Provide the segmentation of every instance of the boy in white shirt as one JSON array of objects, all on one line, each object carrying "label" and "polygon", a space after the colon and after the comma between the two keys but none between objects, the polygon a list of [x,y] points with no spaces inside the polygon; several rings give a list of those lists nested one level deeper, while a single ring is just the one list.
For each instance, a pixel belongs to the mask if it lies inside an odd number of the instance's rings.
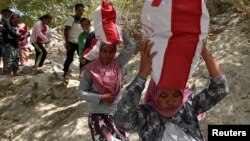
[{"label": "boy in white shirt", "polygon": [[66,23],[65,24],[64,34],[65,40],[65,47],[67,51],[67,56],[64,64],[64,68],[63,69],[64,73],[63,78],[64,76],[64,81],[68,83],[68,73],[70,65],[73,61],[73,57],[76,50],[79,55],[78,48],[78,38],[81,33],[82,33],[82,29],[80,23],[81,16],[83,15],[84,9],[84,5],[80,3],[79,4],[75,4],[75,15],[73,16],[70,15],[67,19]]}]

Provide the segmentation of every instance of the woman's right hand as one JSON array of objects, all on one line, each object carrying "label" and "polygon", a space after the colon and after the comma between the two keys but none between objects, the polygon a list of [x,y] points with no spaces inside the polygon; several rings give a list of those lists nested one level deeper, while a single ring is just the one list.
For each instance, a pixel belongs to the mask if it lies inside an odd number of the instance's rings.
[{"label": "woman's right hand", "polygon": [[116,97],[117,96],[115,96],[111,93],[107,93],[105,94],[101,94],[100,97],[101,102],[108,103],[106,104],[111,104],[115,101]]},{"label": "woman's right hand", "polygon": [[152,61],[153,57],[158,53],[156,51],[152,53],[150,53],[150,51],[153,46],[153,42],[150,42],[150,40],[146,40],[145,42],[144,40],[140,46],[140,57],[141,55],[140,64],[140,69],[138,75],[146,79],[149,74],[150,76],[150,74],[152,70]]}]

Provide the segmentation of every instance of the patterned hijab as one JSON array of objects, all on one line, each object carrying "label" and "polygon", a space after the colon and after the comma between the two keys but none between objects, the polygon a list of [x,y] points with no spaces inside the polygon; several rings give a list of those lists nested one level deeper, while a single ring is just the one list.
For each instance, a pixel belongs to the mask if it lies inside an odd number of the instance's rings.
[{"label": "patterned hijab", "polygon": [[179,90],[182,92],[183,96],[182,102],[178,108],[174,111],[172,112],[168,112],[164,111],[164,112],[161,110],[159,105],[158,104],[157,100],[160,94],[160,92],[155,83],[152,79],[151,79],[150,83],[148,87],[144,101],[145,101],[145,104],[149,105],[155,109],[159,114],[165,117],[173,117],[180,109],[186,101],[187,101],[188,97],[191,93],[188,89],[183,90]]},{"label": "patterned hijab", "polygon": [[[182,99],[182,103],[180,105],[175,111],[171,112],[162,111],[159,106],[157,100],[160,94],[160,90],[157,87],[157,86],[153,80],[151,79],[144,99],[145,104],[150,106],[156,110],[159,114],[165,117],[169,117],[168,118],[172,117],[179,112],[179,111],[185,103],[190,95],[191,95],[191,91],[187,88],[184,90],[180,90],[183,95]],[[202,113],[197,116],[198,120],[203,120],[205,117],[205,113]]]}]

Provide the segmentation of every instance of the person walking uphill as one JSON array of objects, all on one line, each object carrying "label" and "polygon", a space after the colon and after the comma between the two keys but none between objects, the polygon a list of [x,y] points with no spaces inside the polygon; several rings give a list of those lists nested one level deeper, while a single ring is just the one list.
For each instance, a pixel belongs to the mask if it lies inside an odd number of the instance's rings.
[{"label": "person walking uphill", "polygon": [[75,4],[75,15],[73,16],[69,16],[65,24],[64,34],[65,42],[65,47],[67,51],[66,58],[64,65],[63,71],[64,71],[63,77],[65,82],[68,83],[68,73],[70,65],[73,61],[75,50],[79,55],[78,44],[78,38],[81,33],[82,33],[82,29],[80,24],[81,16],[83,15],[84,9],[84,5],[79,3],[80,4]]},{"label": "person walking uphill", "polygon": [[104,43],[103,42],[100,46],[99,58],[93,61],[86,65],[84,70],[82,79],[79,86],[78,94],[77,94],[80,100],[86,100],[88,104],[89,110],[88,108],[89,116],[88,121],[92,136],[92,141],[104,141],[117,140],[126,141],[128,140],[124,132],[117,129],[113,122],[113,113],[119,100],[121,96],[120,89],[121,82],[123,78],[124,71],[124,67],[127,62],[131,58],[134,51],[134,43],[125,35],[123,35],[124,44],[125,46],[123,51],[115,59],[116,50],[116,46]]},{"label": "person walking uphill", "polygon": [[47,52],[43,44],[46,44],[50,42],[49,37],[51,37],[51,36],[49,32],[49,26],[48,26],[51,22],[52,21],[52,17],[50,15],[46,14],[39,18],[39,20],[35,23],[33,27],[31,36],[30,40],[31,44],[35,47],[36,56],[35,61],[35,66],[38,67],[42,67],[46,58],[47,54]]},{"label": "person walking uphill", "polygon": [[5,47],[5,56],[8,74],[6,75],[9,77],[17,76],[18,75],[19,65],[19,50],[18,41],[20,41],[24,39],[23,36],[19,35],[18,36],[17,30],[19,22],[20,16],[16,14],[13,14],[10,18],[9,23],[7,22],[4,23],[3,30],[3,44]]},{"label": "person walking uphill", "polygon": [[9,26],[4,27],[9,29],[12,26],[8,25],[11,23],[9,23],[9,19],[11,16],[13,12],[10,9],[6,8],[7,9],[3,9],[1,12],[2,16],[1,14],[2,17],[0,19],[0,65],[2,60],[3,66],[3,74],[6,74],[8,70],[7,69],[6,59],[4,58],[6,58],[5,55],[5,49],[3,41],[4,36],[3,33],[3,28],[4,24],[6,24]]},{"label": "person walking uphill", "polygon": [[19,47],[20,49],[19,54],[20,62],[22,66],[26,65],[28,62],[28,58],[31,51],[30,47],[26,46],[28,45],[28,39],[30,36],[30,34],[28,26],[23,22],[21,18],[20,19],[18,28],[17,32],[18,30],[18,34],[23,36],[24,37],[23,41],[19,41]]},{"label": "person walking uphill", "polygon": [[89,19],[85,18],[81,18],[80,22],[83,32],[79,35],[78,40],[78,48],[79,52],[78,50],[80,64],[79,73],[79,78],[80,80],[83,74],[83,72],[84,66],[89,62],[83,57],[83,53],[87,48],[86,46],[85,48],[86,40],[90,32],[90,28],[91,24]]},{"label": "person walking uphill", "polygon": [[190,95],[187,90],[183,90],[172,88],[158,88],[152,79],[145,96],[145,103],[139,106],[139,103],[145,84],[147,77],[151,72],[151,61],[155,54],[155,53],[149,54],[152,45],[146,42],[141,47],[141,61],[139,73],[126,89],[121,100],[118,104],[118,106],[114,116],[115,123],[118,128],[125,131],[134,131],[139,133],[140,140],[145,141],[202,141],[203,139],[202,134],[199,128],[199,122],[197,117],[198,115],[207,111],[223,99],[229,92],[226,78],[224,74],[208,49],[204,47],[201,54],[206,64],[211,80],[209,86],[200,91],[195,91]]}]

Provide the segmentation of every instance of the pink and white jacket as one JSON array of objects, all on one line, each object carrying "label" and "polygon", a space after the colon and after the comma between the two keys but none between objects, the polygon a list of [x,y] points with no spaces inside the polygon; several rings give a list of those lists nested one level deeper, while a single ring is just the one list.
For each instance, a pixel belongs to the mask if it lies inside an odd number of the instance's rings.
[{"label": "pink and white jacket", "polygon": [[41,43],[41,44],[49,42],[49,38],[45,36],[50,32],[48,32],[49,30],[49,26],[41,22],[43,21],[40,20],[36,22],[33,27],[31,36],[30,41],[32,43]]}]

